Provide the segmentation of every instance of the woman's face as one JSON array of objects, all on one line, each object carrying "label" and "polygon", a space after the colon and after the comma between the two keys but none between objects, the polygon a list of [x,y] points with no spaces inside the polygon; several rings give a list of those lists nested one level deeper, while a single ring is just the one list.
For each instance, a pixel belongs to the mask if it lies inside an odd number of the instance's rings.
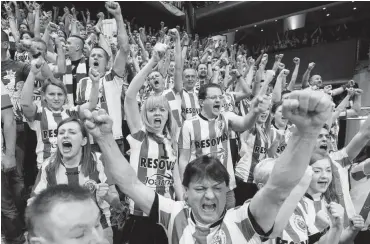
[{"label": "woman's face", "polygon": [[65,102],[66,96],[63,90],[59,87],[51,84],[52,85],[48,85],[45,92],[44,97],[49,108],[53,110],[58,111],[61,109]]},{"label": "woman's face", "polygon": [[276,110],[275,114],[274,115],[275,124],[280,125],[286,125],[286,124],[288,120],[283,117],[282,112],[282,105],[280,105]]},{"label": "woman's face", "polygon": [[71,121],[60,126],[58,130],[57,141],[58,148],[64,159],[70,159],[78,155],[82,152],[82,147],[86,145],[87,141],[87,138],[83,136],[80,125],[77,122]]},{"label": "woman's face", "polygon": [[26,25],[22,24],[23,25],[20,25],[19,29],[21,32],[28,31],[28,29]]},{"label": "woman's face", "polygon": [[160,132],[162,132],[167,121],[169,112],[165,107],[161,105],[157,105],[157,106],[150,108],[147,109],[147,116],[149,124],[157,131]]},{"label": "woman's face", "polygon": [[322,193],[321,194],[325,193],[329,186],[332,180],[332,172],[330,160],[328,158],[324,158],[315,162],[315,163],[311,165],[313,172],[313,174],[311,182],[309,188],[309,192],[312,194]]}]

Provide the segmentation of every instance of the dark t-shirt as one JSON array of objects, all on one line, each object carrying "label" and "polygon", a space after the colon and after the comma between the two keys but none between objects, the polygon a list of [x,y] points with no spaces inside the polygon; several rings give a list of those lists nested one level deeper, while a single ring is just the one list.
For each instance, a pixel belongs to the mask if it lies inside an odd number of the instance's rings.
[{"label": "dark t-shirt", "polygon": [[11,101],[13,105],[13,109],[15,114],[15,118],[17,122],[22,122],[22,115],[20,103],[21,93],[24,84],[30,71],[30,65],[22,62],[16,61],[9,59],[1,62],[1,79],[10,97]]}]

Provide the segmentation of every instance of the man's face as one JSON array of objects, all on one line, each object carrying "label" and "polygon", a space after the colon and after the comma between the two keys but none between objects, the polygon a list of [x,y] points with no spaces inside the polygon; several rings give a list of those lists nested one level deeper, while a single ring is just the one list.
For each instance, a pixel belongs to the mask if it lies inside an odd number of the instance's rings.
[{"label": "man's face", "polygon": [[330,139],[330,135],[328,130],[324,128],[322,128],[319,135],[317,139],[317,142],[314,149],[314,153],[324,156],[326,154],[327,154],[329,148],[328,146]]},{"label": "man's face", "polygon": [[174,75],[175,67],[175,62],[171,61],[169,66],[168,73],[173,76]]},{"label": "man's face", "polygon": [[207,75],[207,66],[204,64],[200,64],[198,67],[198,74],[199,78],[205,78]]},{"label": "man's face", "polygon": [[66,47],[66,51],[68,55],[73,54],[81,50],[82,51],[81,42],[81,41],[74,37],[69,37],[67,40]]},{"label": "man's face", "polygon": [[30,49],[34,50],[35,53],[33,54],[40,53],[41,53],[41,56],[45,58],[47,50],[46,46],[42,43],[41,42],[37,42],[33,41],[32,44],[32,48]]},{"label": "man's face", "polygon": [[204,224],[210,224],[216,222],[220,218],[222,214],[225,209],[226,203],[226,195],[228,188],[224,182],[220,183],[208,178],[204,178],[197,181],[193,180],[189,183],[189,186],[185,190],[188,197],[188,202],[197,220]]},{"label": "man's face", "polygon": [[153,45],[156,44],[157,38],[154,36],[151,37],[151,42]]},{"label": "man's face", "polygon": [[100,221],[100,211],[94,201],[89,199],[84,201],[68,202],[57,203],[51,210],[47,217],[45,217],[43,228],[48,233],[52,240],[47,240],[46,243],[61,244],[88,244],[92,243],[99,244],[103,244],[110,243],[104,239],[103,230]]},{"label": "man's face", "polygon": [[194,69],[186,69],[183,73],[183,80],[185,89],[189,91],[193,89],[195,85],[196,81],[196,73]]},{"label": "man's face", "polygon": [[311,77],[311,80],[310,85],[315,88],[320,89],[318,88],[322,87],[322,79],[320,75],[315,75]]},{"label": "man's face", "polygon": [[198,66],[199,58],[197,57],[193,57],[192,60],[192,67],[195,68],[196,68],[197,64]]},{"label": "man's face", "polygon": [[100,48],[93,48],[91,51],[89,59],[89,66],[92,68],[96,69],[102,74],[101,72],[105,73],[105,70],[107,66],[108,62],[108,61],[105,55],[105,51]]},{"label": "man's face", "polygon": [[163,91],[165,87],[164,80],[162,76],[159,72],[156,71],[149,74],[148,79],[151,85],[155,91]]},{"label": "man's face", "polygon": [[221,89],[220,89],[216,87],[211,87],[207,89],[207,95],[205,99],[203,101],[203,106],[202,108],[206,115],[207,115],[210,117],[218,117],[221,111],[222,102],[223,98]]},{"label": "man's face", "polygon": [[85,40],[87,38],[87,34],[85,30],[81,30],[83,31],[80,31],[80,34],[81,38]]},{"label": "man's face", "polygon": [[146,50],[149,51],[150,51],[152,47],[151,43],[147,42],[145,46]]},{"label": "man's face", "polygon": [[28,29],[26,25],[22,24],[21,24],[19,28],[20,31],[23,32],[28,31]]}]

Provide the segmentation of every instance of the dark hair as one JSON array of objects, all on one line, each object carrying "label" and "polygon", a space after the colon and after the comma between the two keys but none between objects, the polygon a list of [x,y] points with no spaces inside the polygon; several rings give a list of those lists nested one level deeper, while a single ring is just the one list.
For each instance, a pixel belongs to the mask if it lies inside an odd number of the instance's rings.
[{"label": "dark hair", "polygon": [[6,41],[9,42],[9,37],[5,31],[1,30],[1,40],[2,42]]},{"label": "dark hair", "polygon": [[29,237],[35,236],[35,229],[41,226],[38,220],[42,218],[47,216],[55,205],[62,203],[71,202],[80,202],[92,199],[91,192],[87,189],[83,188],[79,186],[74,186],[63,184],[52,186],[47,188],[37,195],[31,204],[26,208],[25,219],[26,225],[28,232]]},{"label": "dark hair", "polygon": [[335,169],[333,169],[330,157],[327,155],[322,155],[314,153],[311,158],[309,164],[310,166],[320,160],[325,159],[325,158],[329,160],[332,170],[332,180],[327,189],[323,195],[325,197],[326,201],[330,202],[335,201],[333,202],[339,203],[339,197],[337,194],[336,186],[335,181],[334,174],[333,174]]},{"label": "dark hair", "polygon": [[207,92],[208,88],[212,88],[212,87],[220,89],[222,93],[222,89],[220,85],[214,83],[210,83],[200,87],[198,95],[198,99],[200,100],[204,100],[206,98],[207,94]]},{"label": "dark hair", "polygon": [[[90,175],[97,170],[97,164],[91,149],[91,143],[90,145],[89,135],[82,121],[74,117],[70,117],[63,120],[58,124],[57,131],[59,131],[59,128],[66,123],[75,122],[79,124],[82,136],[87,138],[87,142],[86,145],[82,146],[82,156],[80,164],[81,164],[81,170],[82,174],[86,177]],[[51,174],[56,174],[59,168],[62,163],[62,156],[58,147],[55,153],[50,159],[50,163],[46,167],[45,171],[49,179],[54,179]]]},{"label": "dark hair", "polygon": [[362,148],[362,150],[360,152],[353,161],[353,163],[360,163],[370,157],[370,144]]},{"label": "dark hair", "polygon": [[289,90],[286,90],[282,91],[281,95],[283,96],[283,95],[291,93],[291,91]]},{"label": "dark hair", "polygon": [[30,30],[29,26],[27,24],[23,23],[21,23],[20,25],[19,23],[19,28],[21,25],[25,25],[27,28],[27,30]]},{"label": "dark hair", "polygon": [[29,31],[23,31],[22,33],[21,31],[20,38],[21,39],[22,39],[24,34],[28,34],[31,38],[34,38],[34,36],[33,32]]},{"label": "dark hair", "polygon": [[208,178],[220,183],[225,182],[228,187],[230,178],[229,174],[226,169],[221,163],[218,158],[210,156],[205,155],[197,158],[189,163],[185,168],[184,177],[182,182],[183,186],[188,187],[190,182],[194,180],[198,180]]},{"label": "dark hair", "polygon": [[279,101],[273,104],[271,109],[271,113],[275,114],[277,109],[279,109],[277,108],[283,104],[283,102],[281,101]]}]

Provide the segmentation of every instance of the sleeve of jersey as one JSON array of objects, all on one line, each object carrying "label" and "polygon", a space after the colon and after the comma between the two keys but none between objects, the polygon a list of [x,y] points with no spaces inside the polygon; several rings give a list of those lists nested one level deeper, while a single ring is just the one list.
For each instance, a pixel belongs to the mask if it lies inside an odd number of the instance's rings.
[{"label": "sleeve of jersey", "polygon": [[[107,182],[109,184],[107,181],[107,177],[105,173],[103,164],[101,160],[102,158],[100,153],[95,153],[97,154],[93,156],[95,157],[97,164],[97,169],[99,173],[99,180],[103,183]],[[110,185],[112,185],[111,183]]]},{"label": "sleeve of jersey", "polygon": [[149,218],[157,223],[162,225],[167,231],[168,229],[171,218],[171,214],[172,214],[174,210],[174,206],[176,202],[172,199],[166,198],[156,193],[150,213]]},{"label": "sleeve of jersey", "polygon": [[358,164],[353,166],[351,169],[351,175],[354,180],[359,181],[368,176],[370,176],[370,159],[368,159]]},{"label": "sleeve of jersey", "polygon": [[346,151],[346,148],[341,149],[341,150],[330,153],[330,155],[331,159],[336,161],[338,163],[343,167],[344,167],[351,164],[351,160],[350,162],[348,155]]},{"label": "sleeve of jersey", "polygon": [[179,148],[180,149],[190,149],[191,147],[191,121],[185,121],[181,129],[178,142]]},{"label": "sleeve of jersey", "polygon": [[36,187],[35,188],[33,193],[35,194],[33,195],[37,195],[42,191],[47,188],[48,184],[46,172],[46,167],[49,163],[49,159],[47,159],[43,164],[41,170],[41,174],[39,180],[40,181],[35,182]]},{"label": "sleeve of jersey", "polygon": [[228,210],[227,215],[231,215],[230,216],[239,228],[240,230],[246,238],[247,239],[251,239],[254,235],[255,233],[261,237],[263,239],[265,239],[269,237],[273,231],[273,226],[268,232],[264,232],[263,230],[257,222],[252,214],[249,209],[250,201],[246,201],[242,206],[232,209]]},{"label": "sleeve of jersey", "polygon": [[5,110],[5,109],[13,107],[12,103],[11,102],[9,94],[7,94],[5,87],[1,81],[1,110]]},{"label": "sleeve of jersey", "polygon": [[37,131],[37,127],[38,127],[41,120],[42,114],[42,106],[39,104],[35,105],[37,106],[36,113],[33,121],[31,122],[30,123],[27,119],[27,121],[29,125],[32,130]]}]

